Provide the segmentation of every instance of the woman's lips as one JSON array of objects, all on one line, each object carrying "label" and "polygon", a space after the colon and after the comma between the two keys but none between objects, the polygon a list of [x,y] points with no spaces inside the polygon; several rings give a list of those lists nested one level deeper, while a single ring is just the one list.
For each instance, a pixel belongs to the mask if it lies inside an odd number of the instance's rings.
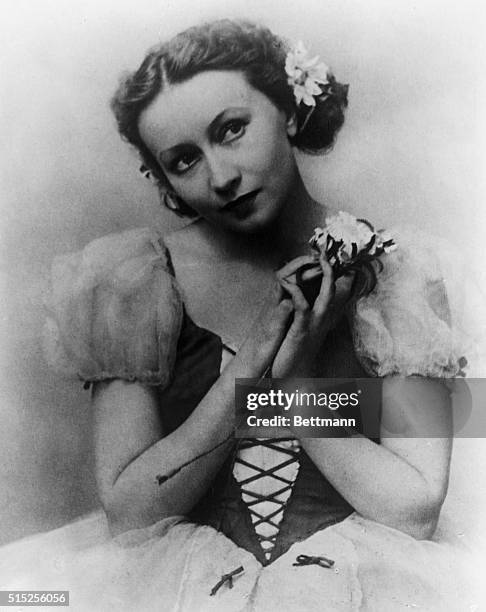
[{"label": "woman's lips", "polygon": [[222,213],[236,212],[241,213],[245,211],[248,211],[255,200],[261,189],[259,189],[247,193],[227,203],[221,210]]}]

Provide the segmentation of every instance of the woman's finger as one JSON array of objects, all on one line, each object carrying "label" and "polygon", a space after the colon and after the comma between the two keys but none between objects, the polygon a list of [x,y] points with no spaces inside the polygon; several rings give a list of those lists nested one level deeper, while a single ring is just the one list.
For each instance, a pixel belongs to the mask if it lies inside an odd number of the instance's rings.
[{"label": "woman's finger", "polygon": [[290,277],[298,271],[298,270],[304,266],[316,263],[316,259],[314,255],[304,255],[296,258],[289,262],[276,272],[278,279]]},{"label": "woman's finger", "polygon": [[282,287],[279,281],[277,280],[276,279],[272,288],[271,295],[274,302],[275,300],[278,304],[284,297],[284,292]]},{"label": "woman's finger", "polygon": [[335,290],[333,270],[325,257],[321,257],[320,262],[323,276],[319,293],[314,303],[314,307],[313,309],[316,316],[320,317],[324,315],[328,309],[334,297]]},{"label": "woman's finger", "polygon": [[306,312],[310,310],[309,304],[300,288],[295,284],[291,282],[286,279],[281,279],[281,284],[284,290],[287,291],[290,295],[294,304],[295,309],[302,312]]},{"label": "woman's finger", "polygon": [[322,276],[322,269],[319,263],[318,265],[304,269],[301,273],[297,275],[298,277],[298,281],[306,282]]}]

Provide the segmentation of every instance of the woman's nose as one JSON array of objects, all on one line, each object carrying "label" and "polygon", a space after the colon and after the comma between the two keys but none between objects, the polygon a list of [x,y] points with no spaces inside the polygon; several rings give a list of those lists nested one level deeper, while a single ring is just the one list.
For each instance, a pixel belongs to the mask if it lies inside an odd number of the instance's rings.
[{"label": "woman's nose", "polygon": [[217,194],[225,194],[235,192],[241,181],[241,174],[239,168],[228,160],[223,158],[223,156],[217,156],[213,155],[208,160],[210,175],[210,186]]}]

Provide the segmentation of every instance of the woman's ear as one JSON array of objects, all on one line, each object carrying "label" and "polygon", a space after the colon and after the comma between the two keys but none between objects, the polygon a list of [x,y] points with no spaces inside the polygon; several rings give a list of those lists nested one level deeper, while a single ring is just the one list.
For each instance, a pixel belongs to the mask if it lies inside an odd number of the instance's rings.
[{"label": "woman's ear", "polygon": [[286,128],[288,137],[292,138],[296,135],[297,131],[297,121],[295,113],[294,112],[287,120]]}]

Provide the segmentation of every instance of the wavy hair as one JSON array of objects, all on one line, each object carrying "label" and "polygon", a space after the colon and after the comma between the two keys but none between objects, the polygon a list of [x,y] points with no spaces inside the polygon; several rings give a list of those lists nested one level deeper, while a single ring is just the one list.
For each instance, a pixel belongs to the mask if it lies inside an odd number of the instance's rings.
[{"label": "wavy hair", "polygon": [[309,107],[302,104],[297,105],[285,71],[285,61],[289,46],[285,41],[271,32],[268,28],[246,21],[223,19],[192,27],[150,50],[137,70],[124,77],[112,99],[111,104],[121,136],[138,150],[144,164],[160,182],[163,177],[161,168],[140,136],[138,125],[140,114],[167,85],[181,83],[201,72],[209,70],[221,70],[242,71],[250,85],[265,95],[289,117],[295,114],[297,121],[297,134],[290,140],[294,146],[305,152],[313,154],[324,152],[333,146],[336,135],[344,121],[344,110],[347,105],[347,86],[339,84],[331,75],[332,95],[316,101],[316,106],[309,116]]}]

